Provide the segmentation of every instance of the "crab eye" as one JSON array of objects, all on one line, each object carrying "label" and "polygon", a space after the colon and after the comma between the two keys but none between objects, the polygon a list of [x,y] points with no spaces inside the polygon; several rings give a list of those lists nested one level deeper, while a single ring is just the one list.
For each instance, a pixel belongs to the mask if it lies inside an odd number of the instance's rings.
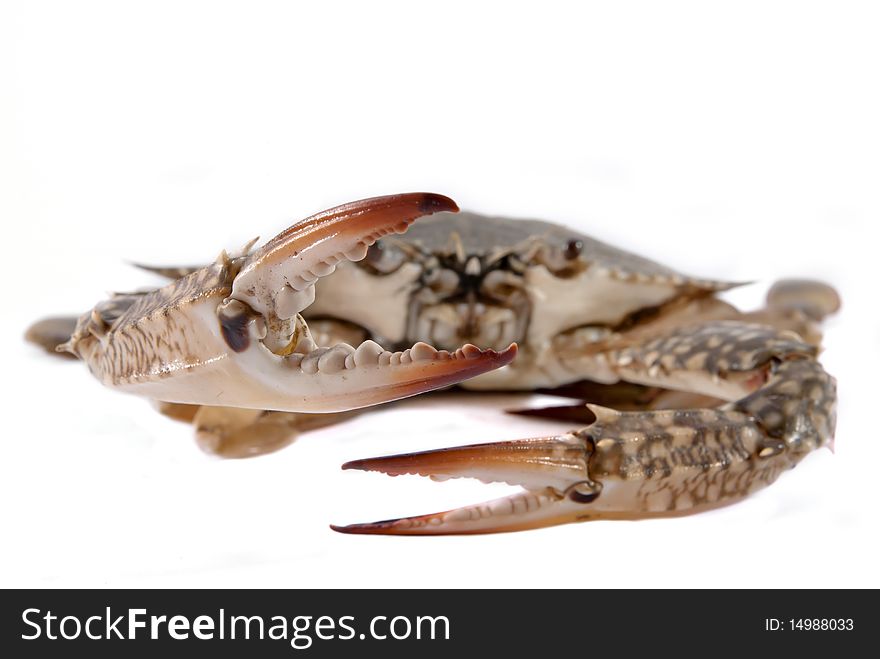
[{"label": "crab eye", "polygon": [[559,243],[555,242],[551,243],[547,242],[538,245],[531,260],[531,264],[544,266],[558,278],[567,278],[575,275],[588,265],[583,259],[584,241],[578,238],[571,238],[567,241]]},{"label": "crab eye", "polygon": [[567,242],[564,252],[564,255],[567,260],[574,260],[580,255],[583,249],[583,241],[576,239],[572,239]]},{"label": "crab eye", "polygon": [[359,262],[365,268],[377,274],[389,274],[397,270],[402,264],[404,259],[402,253],[397,249],[381,241],[377,241],[368,248],[366,255],[363,260]]}]

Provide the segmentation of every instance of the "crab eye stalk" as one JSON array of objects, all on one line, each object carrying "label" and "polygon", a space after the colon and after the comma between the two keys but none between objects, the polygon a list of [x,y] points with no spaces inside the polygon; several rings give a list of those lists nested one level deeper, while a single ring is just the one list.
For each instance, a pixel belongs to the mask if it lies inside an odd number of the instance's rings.
[{"label": "crab eye stalk", "polygon": [[583,241],[576,239],[572,239],[567,242],[564,252],[564,255],[567,260],[573,260],[579,257],[584,247]]},{"label": "crab eye stalk", "polygon": [[557,277],[566,278],[570,277],[581,271],[583,267],[582,259],[585,243],[581,239],[573,237],[561,243],[555,242],[546,242],[536,247],[533,255],[530,259],[530,263],[543,265]]}]

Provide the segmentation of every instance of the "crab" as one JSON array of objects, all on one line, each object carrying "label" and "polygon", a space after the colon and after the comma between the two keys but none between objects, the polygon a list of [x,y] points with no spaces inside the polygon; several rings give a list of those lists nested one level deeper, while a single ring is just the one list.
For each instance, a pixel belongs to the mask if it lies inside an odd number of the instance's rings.
[{"label": "crab", "polygon": [[782,280],[771,287],[763,310],[742,313],[716,295],[739,284],[691,277],[555,224],[461,214],[453,200],[436,194],[414,193],[369,199],[340,206],[301,221],[255,250],[253,242],[205,267],[146,268],[174,280],[160,289],[115,295],[79,318],[52,318],[38,322],[27,332],[30,341],[80,358],[105,385],[150,398],[169,416],[193,421],[201,447],[224,457],[244,457],[276,451],[304,430],[338,421],[358,409],[454,385],[466,390],[544,391],[580,399],[586,402],[524,412],[574,421],[581,427],[564,434],[351,461],[342,468],[446,478],[466,477],[522,487],[522,491],[503,498],[439,513],[332,528],[345,533],[413,535],[482,533],[519,530],[593,519],[630,519],[693,513],[734,502],[767,485],[813,450],[832,445],[835,425],[836,383],[818,361],[821,321],[839,308],[840,300],[832,287],[812,280]]}]

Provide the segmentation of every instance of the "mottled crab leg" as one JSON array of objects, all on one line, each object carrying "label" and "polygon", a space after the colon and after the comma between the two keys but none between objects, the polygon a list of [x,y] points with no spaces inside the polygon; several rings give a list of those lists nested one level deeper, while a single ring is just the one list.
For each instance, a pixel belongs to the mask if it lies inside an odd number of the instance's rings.
[{"label": "mottled crab leg", "polygon": [[288,446],[302,433],[342,422],[358,414],[360,410],[331,413],[310,413],[282,412],[230,407],[200,406],[192,419],[198,446],[207,453],[228,459],[248,458],[267,454]]},{"label": "mottled crab leg", "polygon": [[613,351],[607,356],[626,380],[705,394],[731,401],[717,408],[621,412],[589,404],[596,421],[584,428],[563,435],[354,461],[342,467],[391,474],[417,474],[441,479],[466,477],[521,486],[525,491],[497,500],[434,514],[332,528],[345,533],[413,535],[477,533],[511,531],[593,519],[637,518],[691,513],[732,502],[767,485],[811,451],[832,442],[835,422],[836,383],[815,359],[816,348],[804,342],[794,333],[742,322],[720,321],[686,327],[642,344]]},{"label": "mottled crab leg", "polygon": [[373,405],[448,386],[509,363],[517,353],[515,344],[498,353],[467,344],[450,353],[420,342],[405,351],[392,352],[369,340],[356,347],[344,343],[319,347],[300,313],[314,300],[316,280],[333,272],[339,261],[363,259],[369,246],[383,235],[403,232],[419,217],[443,211],[458,211],[452,199],[432,193],[412,193],[372,198],[336,207],[301,221],[250,253],[235,258],[224,254],[211,266],[195,270],[161,289],[136,296],[117,296],[80,318],[72,337],[61,348],[78,355],[106,385],[164,402],[296,412],[338,412]]},{"label": "mottled crab leg", "polygon": [[[834,289],[827,284],[813,280],[789,280],[779,280],[770,288],[764,309],[745,313],[716,298],[703,298],[670,307],[653,320],[630,332],[625,331],[611,340],[612,344],[630,345],[640,343],[644,332],[647,341],[679,326],[701,324],[713,321],[732,320],[772,327],[779,331],[787,330],[795,333],[807,343],[818,348],[822,337],[820,323],[825,317],[840,310],[840,298]],[[582,379],[559,387],[536,390],[540,393],[576,399],[623,411],[673,409],[719,406],[723,401],[712,396],[682,389],[676,390],[624,381],[603,384]],[[552,353],[568,370],[588,376],[603,371],[609,356],[621,353],[614,350],[591,354],[591,344],[579,345],[575,342],[555,347]],[[593,422],[592,413],[581,403],[509,410],[512,414],[555,419],[580,423]]]}]

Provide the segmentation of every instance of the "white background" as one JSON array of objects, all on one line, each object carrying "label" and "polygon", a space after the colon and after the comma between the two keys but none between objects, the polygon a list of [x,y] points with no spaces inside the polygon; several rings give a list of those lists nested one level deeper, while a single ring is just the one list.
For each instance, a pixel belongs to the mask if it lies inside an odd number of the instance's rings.
[{"label": "white background", "polygon": [[[878,414],[877,222],[880,218],[879,14],[873,3],[433,3],[5,2],[0,13],[0,211],[4,239],[0,461],[0,586],[697,586],[877,586]],[[560,221],[693,274],[760,283],[732,295],[738,303],[755,307],[774,278],[801,275],[825,278],[841,290],[845,309],[828,323],[823,361],[840,382],[837,454],[822,450],[742,504],[698,516],[659,521],[591,523],[483,537],[391,538],[338,535],[326,526],[433,511],[500,495],[510,488],[339,471],[342,461],[366,456],[544,434],[566,426],[507,418],[499,410],[509,399],[417,398],[308,435],[281,453],[248,461],[213,460],[196,449],[189,427],[156,415],[145,401],[103,389],[79,363],[59,363],[21,341],[27,323],[45,314],[84,311],[110,291],[154,282],[124,261],[171,263],[204,262],[260,233],[265,238],[312,212],[356,198],[412,190],[444,192],[470,210]]]}]

